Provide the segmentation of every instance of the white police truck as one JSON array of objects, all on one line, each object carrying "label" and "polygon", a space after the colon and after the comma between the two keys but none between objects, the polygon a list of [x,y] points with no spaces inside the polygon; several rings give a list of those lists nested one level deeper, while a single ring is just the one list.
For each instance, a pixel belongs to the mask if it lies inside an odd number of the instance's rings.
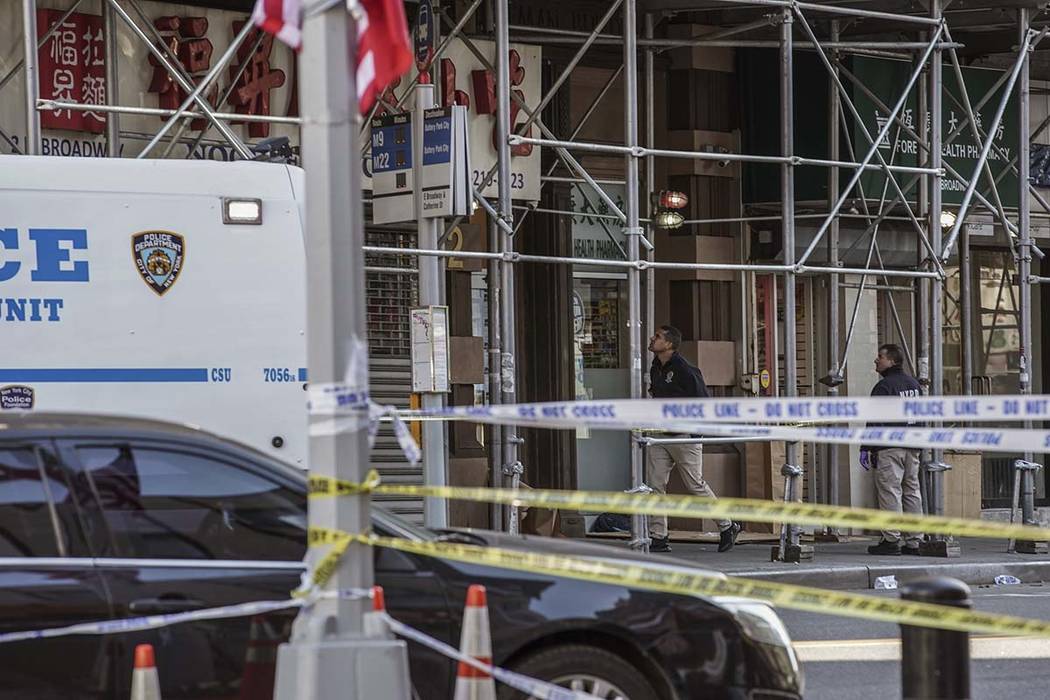
[{"label": "white police truck", "polygon": [[126,415],[194,424],[305,467],[307,443],[305,316],[305,262],[303,232],[304,177],[300,168],[277,163],[107,159],[0,156],[0,422],[7,410],[71,411]]}]

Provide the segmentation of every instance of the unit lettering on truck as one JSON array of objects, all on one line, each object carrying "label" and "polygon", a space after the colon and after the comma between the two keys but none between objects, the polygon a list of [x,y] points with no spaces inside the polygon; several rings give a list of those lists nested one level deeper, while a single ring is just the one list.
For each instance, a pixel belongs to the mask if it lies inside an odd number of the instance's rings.
[{"label": "unit lettering on truck", "polygon": [[306,345],[306,271],[303,235],[303,172],[296,167],[273,163],[114,159],[79,159],[0,155],[0,407],[0,411],[99,413],[191,424],[305,468],[308,440]]},{"label": "unit lettering on truck", "polygon": [[[25,276],[32,282],[89,282],[89,264],[85,255],[76,251],[86,251],[88,247],[87,229],[30,228],[24,231],[17,228],[0,228],[0,283],[11,281],[20,275]],[[61,322],[65,301],[64,297],[44,296],[24,296],[10,297],[3,294],[4,288],[0,286],[0,322]]]}]

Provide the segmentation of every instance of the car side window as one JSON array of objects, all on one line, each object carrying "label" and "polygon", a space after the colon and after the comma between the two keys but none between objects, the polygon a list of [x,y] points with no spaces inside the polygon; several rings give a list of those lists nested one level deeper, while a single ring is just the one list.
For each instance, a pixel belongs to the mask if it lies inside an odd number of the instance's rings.
[{"label": "car side window", "polygon": [[109,556],[131,556],[141,558],[173,558],[291,561],[303,559],[306,540],[306,496],[236,463],[173,448],[119,444],[77,446],[77,455],[90,489],[94,492],[111,537]]},{"label": "car side window", "polygon": [[69,488],[44,468],[41,456],[32,447],[14,447],[0,446],[0,557],[61,556],[66,554],[62,530],[54,503],[70,503]]}]

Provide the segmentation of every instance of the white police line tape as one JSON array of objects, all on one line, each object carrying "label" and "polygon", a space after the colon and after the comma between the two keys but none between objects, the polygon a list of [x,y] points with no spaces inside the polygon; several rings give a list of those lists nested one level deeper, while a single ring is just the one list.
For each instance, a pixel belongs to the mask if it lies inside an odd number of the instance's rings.
[{"label": "white police line tape", "polygon": [[315,419],[310,423],[309,432],[311,436],[329,436],[368,429],[369,447],[373,446],[378,433],[380,421],[386,418],[392,422],[395,438],[410,464],[417,464],[423,456],[407,425],[400,416],[397,407],[381,405],[371,400],[367,389],[355,384],[341,383],[327,383],[308,386],[308,411]]},{"label": "white police line tape", "polygon": [[334,591],[323,591],[313,590],[301,597],[277,601],[258,601],[193,611],[121,619],[86,622],[63,627],[13,632],[0,634],[0,644],[76,635],[100,635],[124,633],[165,627],[188,622],[253,616],[290,608],[307,607],[322,599],[337,598],[345,600],[358,599],[370,599],[373,594],[371,589],[350,588]]},{"label": "white police line tape", "polygon": [[[292,599],[277,601],[260,601],[187,612],[122,619],[80,623],[64,627],[14,632],[0,634],[0,644],[13,643],[66,636],[118,634],[165,627],[188,622],[253,616],[292,608],[307,607],[317,600],[330,597],[348,598],[370,598],[372,593],[371,589],[349,589],[312,594],[309,598]],[[486,664],[393,618],[384,612],[382,617],[393,632],[429,647],[455,660],[465,663],[530,696],[544,700],[595,700],[595,696],[561,688],[545,682],[504,669]]]},{"label": "white police line tape", "polygon": [[693,424],[669,424],[668,428],[721,436],[764,437],[779,440],[802,442],[812,442],[892,448],[905,447],[912,449],[954,449],[966,451],[994,451],[1042,452],[1050,449],[1050,430],[965,428],[918,428],[904,427],[850,428],[831,426],[796,428],[792,427],[717,424]]},{"label": "white police line tape", "polygon": [[402,418],[427,417],[565,428],[572,425],[596,427],[612,422],[658,427],[670,422],[775,423],[916,422],[996,422],[1050,420],[1050,395],[1023,396],[936,397],[932,396],[902,397],[717,398],[699,399],[629,399],[606,401],[597,400],[446,408],[429,411],[401,412]]},{"label": "white police line tape", "polygon": [[397,620],[384,612],[383,618],[392,631],[399,636],[409,639],[440,653],[447,657],[470,666],[531,697],[543,700],[597,700],[595,695],[567,689],[505,669],[485,663],[463,653],[459,650]]},{"label": "white police line tape", "polygon": [[131,632],[169,626],[186,622],[252,616],[305,605],[306,601],[299,598],[279,601],[260,601],[195,611],[131,618],[80,623],[64,627],[12,632],[0,634],[0,644],[75,635],[101,635]]},{"label": "white police line tape", "polygon": [[[509,423],[556,429],[586,426],[594,429],[627,430],[643,429],[725,436],[762,437],[779,440],[877,446],[982,451],[1027,451],[1040,452],[1050,449],[1050,430],[1020,429],[996,429],[980,427],[956,428],[928,428],[903,425],[867,428],[854,428],[837,425],[814,425],[822,421],[802,421],[802,425],[768,425],[769,418],[757,425],[675,417],[692,413],[708,415],[712,406],[728,403],[721,400],[700,399],[693,401],[626,400],[622,401],[468,407],[455,407],[425,414],[423,418],[438,418],[497,424]],[[907,404],[911,399],[874,397],[861,400],[865,406],[871,401],[876,419],[901,422],[901,414],[893,415],[892,410],[908,410],[910,417],[924,410]],[[1016,407],[1002,397],[994,397],[997,401],[986,405],[983,420],[1002,420],[999,409],[1010,411]],[[401,413],[408,421],[421,416],[421,412]],[[1012,420],[1031,419],[1031,415],[1010,416]],[[1050,400],[1037,397],[1034,406]],[[811,407],[819,404],[817,399],[805,399],[812,402]],[[925,406],[936,405],[923,399]]]},{"label": "white police line tape", "polygon": [[[857,428],[834,426],[815,426],[799,427],[776,425],[748,425],[728,423],[710,423],[695,421],[621,421],[617,420],[589,421],[541,418],[520,422],[531,426],[558,429],[582,425],[595,429],[626,430],[644,429],[728,437],[767,437],[771,439],[795,442],[811,442],[878,447],[905,447],[913,449],[956,449],[966,451],[1000,451],[1041,452],[1050,450],[1050,430],[1023,429],[957,428],[919,428],[904,426]],[[482,416],[468,419],[475,422],[490,423],[504,423],[503,418]]]}]

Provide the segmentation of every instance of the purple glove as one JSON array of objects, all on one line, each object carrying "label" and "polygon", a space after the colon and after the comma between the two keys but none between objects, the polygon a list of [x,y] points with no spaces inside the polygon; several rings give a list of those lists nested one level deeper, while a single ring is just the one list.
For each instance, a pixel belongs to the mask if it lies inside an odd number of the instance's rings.
[{"label": "purple glove", "polygon": [[863,449],[860,452],[860,459],[859,459],[861,467],[866,471],[869,471],[873,466],[871,458],[871,454],[869,450]]}]

